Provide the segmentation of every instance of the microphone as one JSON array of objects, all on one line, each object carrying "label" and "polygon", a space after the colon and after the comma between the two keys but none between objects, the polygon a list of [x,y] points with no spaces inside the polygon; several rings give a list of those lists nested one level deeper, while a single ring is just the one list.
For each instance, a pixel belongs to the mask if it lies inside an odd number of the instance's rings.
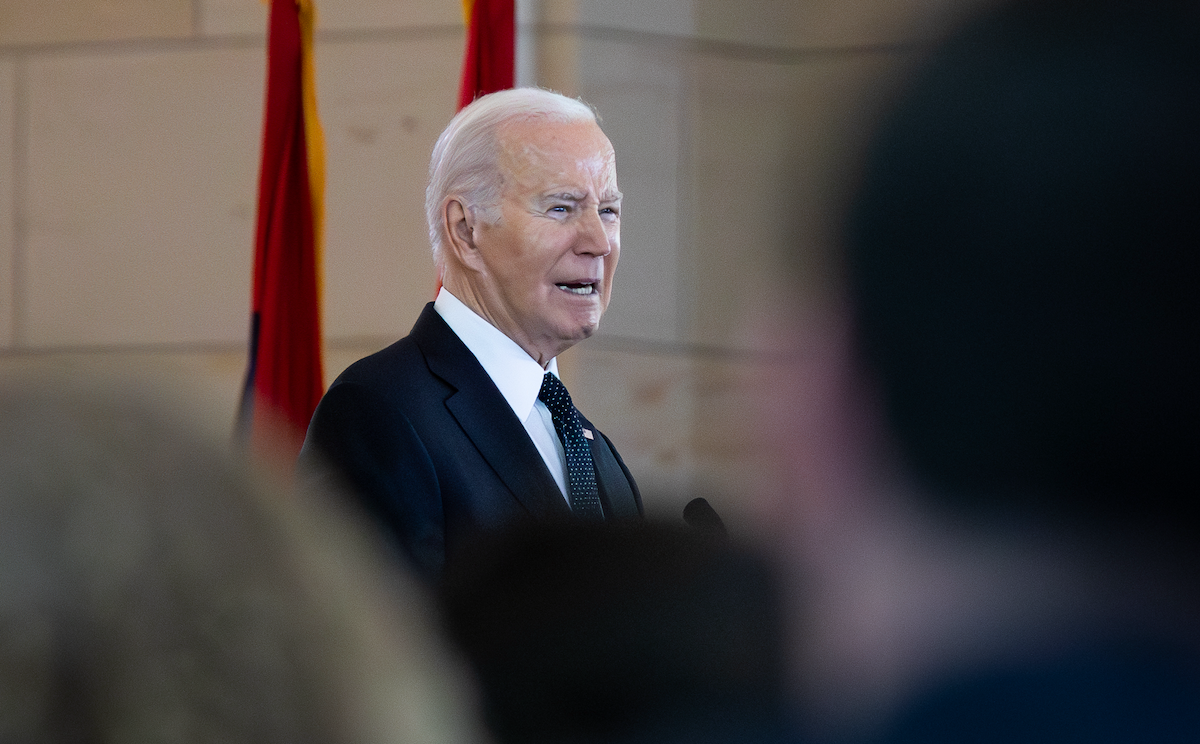
[{"label": "microphone", "polygon": [[683,513],[684,521],[690,526],[699,530],[722,536],[726,535],[727,531],[723,522],[717,513],[704,498],[699,497],[690,501],[685,507]]}]

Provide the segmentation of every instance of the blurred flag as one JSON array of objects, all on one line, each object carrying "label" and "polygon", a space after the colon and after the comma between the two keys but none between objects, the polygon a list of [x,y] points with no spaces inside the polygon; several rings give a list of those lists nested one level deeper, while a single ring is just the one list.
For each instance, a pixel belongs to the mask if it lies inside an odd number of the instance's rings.
[{"label": "blurred flag", "polygon": [[320,316],[320,273],[324,185],[324,140],[316,110],[313,56],[314,7],[311,0],[272,0],[270,9],[265,114],[259,186],[251,332],[247,373],[238,426],[243,440],[256,452],[278,456],[281,464],[288,469],[297,454],[311,415],[323,392]]},{"label": "blurred flag", "polygon": [[513,87],[515,64],[515,19],[514,0],[463,0],[464,18],[467,25],[467,42],[459,95],[458,108],[463,108],[481,95]]}]

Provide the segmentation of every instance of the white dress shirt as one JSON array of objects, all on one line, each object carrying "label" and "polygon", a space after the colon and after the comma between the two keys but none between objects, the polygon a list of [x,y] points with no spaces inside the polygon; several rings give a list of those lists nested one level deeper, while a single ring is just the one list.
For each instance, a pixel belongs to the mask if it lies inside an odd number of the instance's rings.
[{"label": "white dress shirt", "polygon": [[569,505],[564,448],[555,430],[550,411],[538,397],[544,375],[547,371],[558,377],[556,359],[552,359],[545,369],[520,346],[442,287],[435,300],[434,309],[478,360],[523,425]]}]

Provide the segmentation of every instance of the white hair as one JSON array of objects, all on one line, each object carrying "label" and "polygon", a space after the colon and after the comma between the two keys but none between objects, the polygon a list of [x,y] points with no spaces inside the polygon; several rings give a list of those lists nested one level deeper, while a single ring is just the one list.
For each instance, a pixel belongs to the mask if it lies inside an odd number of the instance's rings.
[{"label": "white hair", "polygon": [[584,101],[539,88],[525,87],[500,91],[482,96],[458,112],[440,136],[432,152],[425,204],[427,224],[435,264],[441,269],[444,238],[441,211],[443,202],[448,195],[459,194],[467,201],[465,207],[490,223],[499,218],[494,210],[500,199],[504,180],[497,164],[498,149],[497,131],[509,122],[538,119],[554,122],[592,121],[598,124],[599,118],[594,109]]}]

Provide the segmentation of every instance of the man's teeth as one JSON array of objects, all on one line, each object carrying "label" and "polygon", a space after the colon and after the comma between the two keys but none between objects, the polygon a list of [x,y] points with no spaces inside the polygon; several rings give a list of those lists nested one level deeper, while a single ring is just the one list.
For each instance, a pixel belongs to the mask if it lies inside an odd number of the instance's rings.
[{"label": "man's teeth", "polygon": [[594,285],[590,283],[584,284],[557,284],[556,286],[560,289],[579,295],[587,295],[594,292]]}]

